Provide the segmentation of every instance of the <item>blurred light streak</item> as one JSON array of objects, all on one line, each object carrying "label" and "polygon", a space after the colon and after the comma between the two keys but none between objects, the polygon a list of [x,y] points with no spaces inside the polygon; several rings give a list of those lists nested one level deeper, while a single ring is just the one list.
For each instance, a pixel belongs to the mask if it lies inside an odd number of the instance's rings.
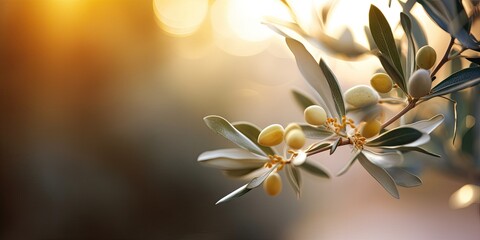
[{"label": "blurred light streak", "polygon": [[181,37],[190,35],[197,31],[206,17],[208,12],[208,0],[154,0],[153,3],[155,14],[161,24],[162,29],[166,32],[174,36],[179,36]]},{"label": "blurred light streak", "polygon": [[468,207],[470,205],[476,202],[480,202],[480,187],[471,184],[467,184],[462,187],[450,196],[450,206],[455,209]]}]

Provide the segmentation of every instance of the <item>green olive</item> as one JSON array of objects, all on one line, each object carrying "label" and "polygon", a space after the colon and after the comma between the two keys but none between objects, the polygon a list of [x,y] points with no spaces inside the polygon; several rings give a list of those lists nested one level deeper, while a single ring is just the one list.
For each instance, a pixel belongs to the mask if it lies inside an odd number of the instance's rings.
[{"label": "green olive", "polygon": [[304,110],[304,117],[306,122],[312,125],[321,125],[325,123],[327,119],[327,115],[325,110],[321,107],[317,105],[313,105],[308,107]]},{"label": "green olive", "polygon": [[301,129],[293,129],[287,133],[285,138],[287,145],[293,149],[299,149],[303,147],[305,143],[306,140],[305,135]]},{"label": "green olive", "polygon": [[381,128],[381,122],[377,120],[372,120],[367,122],[366,123],[362,130],[362,136],[366,137],[364,138],[369,138],[374,136],[378,134],[380,132]]},{"label": "green olive", "polygon": [[416,56],[416,62],[418,66],[419,67],[423,69],[428,69],[432,68],[436,61],[436,51],[430,46],[426,45],[419,49]]},{"label": "green olive", "polygon": [[392,80],[389,75],[388,75],[384,73],[378,73],[373,75],[370,81],[371,86],[378,92],[381,93],[386,93],[390,92],[393,86]]}]

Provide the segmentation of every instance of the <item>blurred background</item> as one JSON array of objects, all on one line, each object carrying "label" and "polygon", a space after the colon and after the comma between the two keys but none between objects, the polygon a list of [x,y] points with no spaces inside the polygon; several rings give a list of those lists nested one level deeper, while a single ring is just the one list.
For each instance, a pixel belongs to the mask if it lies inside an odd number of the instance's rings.
[{"label": "blurred background", "polygon": [[[261,0],[1,0],[0,8],[0,238],[5,239],[477,239],[480,234],[480,218],[478,204],[455,211],[448,206],[448,199],[452,193],[468,182],[429,170],[423,173],[423,186],[412,189],[400,189],[401,200],[392,199],[358,163],[344,177],[327,180],[305,175],[304,193],[300,201],[286,185],[282,194],[274,199],[260,190],[254,191],[240,199],[216,207],[213,203],[244,183],[223,177],[218,170],[201,167],[195,160],[202,151],[233,146],[205,126],[202,117],[211,114],[221,115],[231,121],[250,121],[261,127],[274,123],[286,124],[293,121],[302,121],[302,111],[294,103],[290,91],[293,87],[311,94],[282,38],[260,23],[263,16],[289,16],[281,1]],[[326,29],[334,36],[339,36],[341,28],[350,27],[357,42],[367,47],[363,26],[367,24],[369,4],[365,1],[338,1]],[[370,57],[354,62],[342,61],[312,48],[316,57],[322,56],[337,75],[344,90],[355,84],[366,83],[380,65],[375,58]],[[417,6],[412,11],[420,17],[433,47],[443,53],[449,39]],[[342,149],[333,157],[316,157],[332,172],[338,171],[348,159],[350,149]],[[395,25],[401,7],[395,0],[389,9],[387,1],[373,1]]]}]

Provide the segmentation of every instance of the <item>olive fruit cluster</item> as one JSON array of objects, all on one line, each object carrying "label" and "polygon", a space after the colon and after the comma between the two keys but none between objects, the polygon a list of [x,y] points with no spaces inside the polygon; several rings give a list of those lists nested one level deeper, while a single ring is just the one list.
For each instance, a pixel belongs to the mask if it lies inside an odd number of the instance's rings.
[{"label": "olive fruit cluster", "polygon": [[299,125],[295,123],[291,123],[284,129],[281,125],[277,124],[273,124],[268,126],[261,131],[258,137],[258,143],[263,146],[267,146],[270,147],[278,145],[284,141],[290,148],[295,149],[299,149],[303,147],[306,141],[306,138],[304,133]]}]

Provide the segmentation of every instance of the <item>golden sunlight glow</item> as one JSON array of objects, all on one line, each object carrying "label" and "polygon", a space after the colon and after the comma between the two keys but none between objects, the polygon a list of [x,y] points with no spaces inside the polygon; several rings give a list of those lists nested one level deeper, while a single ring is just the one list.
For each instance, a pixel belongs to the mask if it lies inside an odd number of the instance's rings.
[{"label": "golden sunlight glow", "polygon": [[473,203],[478,202],[480,201],[480,187],[474,185],[468,184],[466,185],[465,185],[454,193],[452,195],[450,198],[450,206],[453,208],[462,208],[467,207]]},{"label": "golden sunlight glow", "polygon": [[156,16],[160,22],[162,29],[166,32],[174,36],[187,36],[193,34],[200,26],[206,17],[208,10],[208,0],[154,0],[153,3],[154,9]]},{"label": "golden sunlight glow", "polygon": [[275,0],[230,0],[228,7],[227,13],[228,17],[228,23],[231,28],[236,35],[242,39],[248,41],[261,41],[269,39],[274,33],[268,29],[265,25],[261,24],[264,17],[269,15],[269,10],[274,6]]}]

